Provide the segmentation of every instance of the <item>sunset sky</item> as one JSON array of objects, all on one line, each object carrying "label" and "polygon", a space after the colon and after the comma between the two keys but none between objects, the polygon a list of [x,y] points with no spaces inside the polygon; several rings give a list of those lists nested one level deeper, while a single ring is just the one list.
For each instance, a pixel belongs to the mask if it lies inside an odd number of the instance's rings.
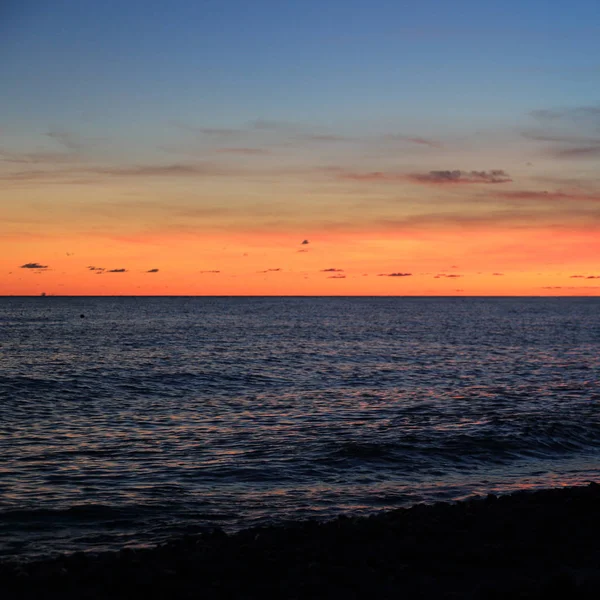
[{"label": "sunset sky", "polygon": [[0,5],[0,295],[355,295],[600,295],[600,2],[593,0],[553,1],[333,0],[7,0]]}]

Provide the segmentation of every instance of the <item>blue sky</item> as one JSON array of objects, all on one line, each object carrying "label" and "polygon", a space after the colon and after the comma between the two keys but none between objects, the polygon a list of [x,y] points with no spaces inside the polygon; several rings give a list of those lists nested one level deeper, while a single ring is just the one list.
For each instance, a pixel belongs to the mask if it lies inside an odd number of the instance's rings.
[{"label": "blue sky", "polygon": [[600,3],[592,1],[463,2],[421,1],[417,2],[349,1],[171,1],[14,1],[8,1],[2,28],[0,75],[2,82],[3,129],[35,132],[37,128],[78,126],[87,131],[113,129],[146,137],[160,134],[172,119],[212,126],[238,125],[259,118],[341,127],[385,128],[395,122],[416,122],[425,128],[454,130],[510,125],[533,109],[589,104],[600,92]]}]

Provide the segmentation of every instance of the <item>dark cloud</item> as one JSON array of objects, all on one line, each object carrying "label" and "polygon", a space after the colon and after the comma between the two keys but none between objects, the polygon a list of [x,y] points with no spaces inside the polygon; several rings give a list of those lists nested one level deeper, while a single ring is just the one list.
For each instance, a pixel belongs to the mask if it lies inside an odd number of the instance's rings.
[{"label": "dark cloud", "polygon": [[305,239],[301,242],[301,245],[308,245],[310,243],[309,240]]},{"label": "dark cloud", "polygon": [[20,266],[20,268],[25,269],[35,269],[39,270],[48,269],[48,265],[43,265],[39,263],[35,262],[30,262],[32,263],[26,263]]},{"label": "dark cloud", "polygon": [[127,272],[127,269],[123,268],[115,268],[117,269],[112,269],[105,271],[108,273],[122,273]]},{"label": "dark cloud", "polygon": [[345,270],[341,269],[332,268],[328,268],[326,269],[322,269],[321,272],[342,272]]},{"label": "dark cloud", "polygon": [[434,278],[458,278],[462,277],[462,275],[456,274],[446,274],[442,273],[434,276]]},{"label": "dark cloud", "polygon": [[329,275],[328,279],[345,279],[346,277],[346,275],[338,274],[330,276]]},{"label": "dark cloud", "polygon": [[152,268],[154,269],[150,269],[145,272],[149,273],[155,273],[159,272],[159,269],[157,268]]},{"label": "dark cloud", "polygon": [[407,181],[424,184],[438,185],[461,184],[495,184],[512,182],[510,176],[504,170],[476,171],[446,170],[437,170],[426,173],[415,173],[411,174],[393,173],[378,171],[363,173],[355,173],[343,172],[339,174],[339,178],[359,181],[374,182],[396,182]]},{"label": "dark cloud", "polygon": [[282,271],[282,269],[280,268],[271,268],[261,271],[258,272],[261,273],[278,272]]},{"label": "dark cloud", "polygon": [[105,271],[105,268],[101,267],[89,266],[86,268],[91,271],[101,271],[99,272]]},{"label": "dark cloud", "polygon": [[409,178],[420,183],[433,184],[476,184],[480,183],[487,184],[508,183],[513,181],[509,175],[503,170],[496,169],[488,171],[469,171],[469,172],[458,170],[437,170],[422,174],[410,174]]},{"label": "dark cloud", "polygon": [[392,273],[384,274],[380,274],[377,276],[384,277],[405,277],[412,276],[412,273],[394,272]]},{"label": "dark cloud", "polygon": [[585,278],[587,279],[600,279],[600,275],[590,275]]},{"label": "dark cloud", "polygon": [[218,274],[222,271],[218,270],[203,270],[199,272],[202,274]]}]

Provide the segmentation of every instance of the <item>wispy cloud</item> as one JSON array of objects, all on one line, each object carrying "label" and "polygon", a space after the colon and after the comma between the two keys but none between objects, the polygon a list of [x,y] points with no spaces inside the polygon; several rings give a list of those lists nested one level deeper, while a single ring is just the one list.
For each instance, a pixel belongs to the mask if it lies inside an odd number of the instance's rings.
[{"label": "wispy cloud", "polygon": [[68,150],[73,152],[82,150],[86,144],[83,141],[73,134],[65,131],[49,131],[46,135],[53,140]]},{"label": "wispy cloud", "polygon": [[553,151],[553,155],[558,158],[573,159],[581,158],[583,159],[600,157],[600,139],[597,144],[593,145],[581,146],[570,148],[558,148]]},{"label": "wispy cloud", "polygon": [[332,275],[327,278],[329,279],[345,279],[346,277],[346,275],[340,274],[335,274],[337,275]]},{"label": "wispy cloud", "polygon": [[341,272],[345,271],[342,269],[332,268],[328,268],[326,269],[322,269],[321,272]]},{"label": "wispy cloud", "polygon": [[185,164],[176,164],[166,165],[145,165],[125,167],[118,167],[89,169],[87,172],[118,177],[148,177],[183,176],[204,176],[229,174],[230,170],[222,166],[209,163]]},{"label": "wispy cloud", "polygon": [[283,270],[280,268],[270,268],[268,269],[257,272],[262,273],[277,272],[281,272]]},{"label": "wispy cloud", "polygon": [[115,268],[117,269],[112,269],[105,271],[108,273],[123,273],[128,272],[127,269],[123,268]]},{"label": "wispy cloud", "polygon": [[560,201],[559,202],[571,201],[594,202],[600,202],[600,193],[596,194],[586,194],[579,192],[551,191],[517,190],[499,190],[495,192],[495,196],[500,198],[520,200]]},{"label": "wispy cloud", "polygon": [[391,273],[384,274],[380,274],[377,276],[382,277],[405,277],[412,276],[412,273],[402,272],[393,272]]},{"label": "wispy cloud", "polygon": [[198,272],[202,274],[218,274],[222,272],[219,270],[202,270]]},{"label": "wispy cloud", "polygon": [[356,140],[354,138],[341,135],[331,134],[307,134],[300,136],[300,139],[309,141],[313,142],[334,143],[347,142]]},{"label": "wispy cloud", "polygon": [[436,170],[425,173],[418,173],[406,174],[390,172],[376,171],[361,173],[343,172],[338,176],[343,179],[349,179],[357,181],[374,182],[397,182],[406,181],[423,184],[432,185],[477,184],[496,184],[513,182],[510,176],[503,170],[477,171],[445,170]]},{"label": "wispy cloud", "polygon": [[458,274],[447,274],[442,273],[435,275],[434,278],[459,278],[463,277],[462,275]]},{"label": "wispy cloud", "polygon": [[568,290],[589,290],[600,289],[600,286],[544,286],[540,289],[555,290],[565,289]]},{"label": "wispy cloud", "polygon": [[568,159],[586,159],[600,157],[600,106],[580,106],[553,110],[544,109],[531,111],[530,115],[538,122],[538,130],[526,130],[521,134],[526,138],[538,141],[552,143],[550,147],[546,149],[546,153],[557,158]]},{"label": "wispy cloud", "polygon": [[101,272],[105,271],[105,268],[101,267],[92,266],[88,266],[87,269],[91,271],[94,271]]},{"label": "wispy cloud", "polygon": [[216,152],[222,154],[247,155],[268,155],[272,154],[269,150],[261,148],[243,147],[227,147],[217,149]]},{"label": "wispy cloud", "polygon": [[30,262],[32,263],[26,263],[20,266],[20,268],[25,269],[31,269],[40,270],[49,269],[48,265],[43,265],[39,263],[35,262]]},{"label": "wispy cloud", "polygon": [[159,272],[159,269],[157,268],[152,268],[154,269],[150,269],[145,272],[147,273],[155,273]]},{"label": "wispy cloud", "polygon": [[430,171],[427,173],[419,173],[408,175],[411,180],[421,183],[438,185],[439,184],[495,184],[512,182],[510,176],[503,170],[494,169],[489,171],[473,171],[449,170],[442,170]]},{"label": "wispy cloud", "polygon": [[384,140],[385,139],[392,141],[398,141],[425,146],[433,148],[441,148],[443,147],[441,143],[437,141],[422,137],[418,136],[414,136],[403,134],[389,134],[384,136]]}]

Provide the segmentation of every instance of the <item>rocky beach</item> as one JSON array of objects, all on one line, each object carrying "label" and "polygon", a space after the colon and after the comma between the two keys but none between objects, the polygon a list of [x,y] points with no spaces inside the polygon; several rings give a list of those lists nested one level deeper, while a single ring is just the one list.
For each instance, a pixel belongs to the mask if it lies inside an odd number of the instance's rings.
[{"label": "rocky beach", "polygon": [[306,521],[271,527],[252,528],[228,535],[220,530],[180,538],[150,549],[128,549],[102,554],[78,553],[34,561],[4,560],[0,568],[0,586],[4,599],[73,599],[144,598],[154,595],[172,598],[347,598],[471,598],[597,598],[600,587],[600,485],[593,483],[583,486],[479,497],[456,503],[421,504],[367,517],[340,517],[326,522]]}]

